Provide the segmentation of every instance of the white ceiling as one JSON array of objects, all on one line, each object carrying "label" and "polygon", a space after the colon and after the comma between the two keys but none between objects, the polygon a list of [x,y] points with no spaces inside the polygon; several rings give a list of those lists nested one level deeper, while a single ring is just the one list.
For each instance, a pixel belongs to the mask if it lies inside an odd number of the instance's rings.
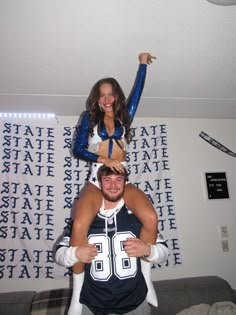
[{"label": "white ceiling", "polygon": [[119,81],[127,96],[132,86],[138,63],[137,54],[142,51],[149,51],[158,58],[149,68],[145,87],[137,116],[148,117],[157,117],[236,118],[236,6],[219,6],[204,0],[39,0],[0,0],[0,112],[52,112],[57,115],[78,116],[84,109],[87,96],[93,84],[102,77],[113,76]]}]

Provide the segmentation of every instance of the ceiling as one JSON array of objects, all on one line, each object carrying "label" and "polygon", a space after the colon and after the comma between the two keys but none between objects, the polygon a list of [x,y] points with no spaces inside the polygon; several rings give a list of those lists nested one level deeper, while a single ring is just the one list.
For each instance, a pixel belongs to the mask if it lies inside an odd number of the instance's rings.
[{"label": "ceiling", "polygon": [[93,84],[102,77],[113,76],[119,81],[127,96],[134,81],[138,63],[137,55],[142,51],[149,51],[158,58],[152,65],[148,66],[148,74],[137,116],[142,117],[220,118],[236,118],[236,6],[219,6],[204,0],[75,0],[0,0],[0,112],[48,112],[66,116],[78,116],[85,108],[85,102]]}]

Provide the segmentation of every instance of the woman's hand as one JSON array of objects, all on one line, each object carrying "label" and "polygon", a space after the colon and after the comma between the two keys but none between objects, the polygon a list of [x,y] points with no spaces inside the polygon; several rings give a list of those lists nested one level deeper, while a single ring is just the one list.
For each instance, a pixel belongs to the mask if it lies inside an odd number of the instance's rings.
[{"label": "woman's hand", "polygon": [[124,173],[124,167],[118,160],[110,158],[102,157],[104,156],[99,156],[98,160],[96,161],[99,163],[101,163],[110,168],[112,171],[120,173]]},{"label": "woman's hand", "polygon": [[148,65],[153,62],[152,59],[156,59],[156,57],[151,55],[151,54],[147,52],[143,52],[139,54],[138,58],[141,64],[148,64]]},{"label": "woman's hand", "polygon": [[124,166],[117,160],[113,159],[105,158],[103,164],[111,169],[111,170],[115,172],[122,173],[124,172]]}]

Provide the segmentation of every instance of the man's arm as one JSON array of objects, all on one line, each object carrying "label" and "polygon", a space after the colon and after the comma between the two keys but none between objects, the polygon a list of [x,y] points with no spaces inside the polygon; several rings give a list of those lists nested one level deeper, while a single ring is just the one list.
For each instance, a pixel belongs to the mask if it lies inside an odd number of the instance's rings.
[{"label": "man's arm", "polygon": [[55,259],[56,263],[62,266],[68,267],[72,267],[75,263],[80,262],[87,263],[91,263],[91,262],[97,254],[97,250],[95,245],[93,244],[86,244],[79,246],[70,246],[69,244],[70,242],[71,230],[72,229],[68,228],[65,233],[65,234],[56,247]]},{"label": "man's arm", "polygon": [[159,232],[158,235],[157,240],[155,245],[148,244],[137,238],[129,238],[125,243],[124,241],[125,250],[129,257],[138,257],[147,259],[150,262],[156,264],[160,264],[164,262],[168,259],[169,251],[167,243],[163,238],[161,234]]}]

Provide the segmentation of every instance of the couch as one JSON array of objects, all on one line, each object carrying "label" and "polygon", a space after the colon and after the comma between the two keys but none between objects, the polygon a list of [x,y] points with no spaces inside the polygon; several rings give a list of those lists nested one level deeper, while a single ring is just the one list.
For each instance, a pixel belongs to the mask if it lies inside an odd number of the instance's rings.
[{"label": "couch", "polygon": [[[152,307],[151,312],[152,315],[175,315],[182,310],[194,305],[202,303],[207,303],[211,305],[216,302],[225,301],[230,301],[236,304],[236,291],[232,289],[228,282],[221,278],[216,276],[206,276],[202,277],[195,277],[158,281],[154,281],[154,287],[157,292],[159,304],[158,308]],[[0,293],[0,315],[64,315],[68,309],[70,301],[72,290],[68,288],[45,290],[40,292],[30,291],[23,291],[4,293]]]}]

